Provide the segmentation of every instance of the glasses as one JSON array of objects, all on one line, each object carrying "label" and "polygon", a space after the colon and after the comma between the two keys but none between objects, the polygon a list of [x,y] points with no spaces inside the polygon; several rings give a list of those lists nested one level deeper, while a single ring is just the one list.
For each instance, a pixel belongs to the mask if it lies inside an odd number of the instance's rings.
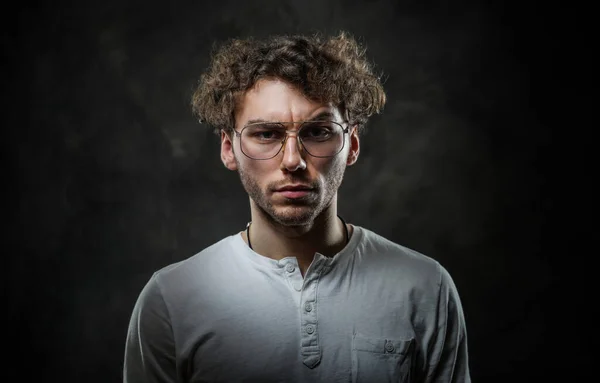
[{"label": "glasses", "polygon": [[296,130],[287,130],[283,122],[261,122],[248,124],[239,132],[234,129],[235,134],[240,140],[241,151],[248,157],[255,160],[267,160],[276,157],[284,146],[290,134],[295,133],[300,146],[309,154],[314,157],[323,158],[333,157],[343,150],[345,142],[345,134],[349,132],[349,127],[344,128],[341,124],[331,121],[299,121],[300,127]]}]

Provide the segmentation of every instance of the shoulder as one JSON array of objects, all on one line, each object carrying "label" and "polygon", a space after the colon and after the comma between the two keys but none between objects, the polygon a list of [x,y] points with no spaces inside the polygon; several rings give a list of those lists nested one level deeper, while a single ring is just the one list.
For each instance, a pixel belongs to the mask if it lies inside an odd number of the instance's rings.
[{"label": "shoulder", "polygon": [[154,326],[156,320],[162,323],[178,321],[189,312],[197,313],[197,310],[187,310],[191,307],[200,308],[205,300],[213,296],[215,291],[220,291],[223,287],[231,284],[231,269],[235,269],[236,259],[243,253],[240,247],[243,243],[239,236],[233,235],[225,238],[195,254],[181,261],[167,265],[153,272],[145,284],[136,301],[134,312],[134,317],[147,322],[149,326]]},{"label": "shoulder", "polygon": [[360,242],[357,248],[357,256],[360,262],[365,264],[365,266],[372,265],[376,267],[384,265],[388,268],[401,272],[414,274],[415,273],[429,277],[439,277],[442,268],[439,262],[430,256],[424,254],[416,250],[390,240],[366,228],[355,226],[361,235]]},{"label": "shoulder", "polygon": [[390,240],[366,228],[355,226],[360,237],[358,245],[355,251],[354,262],[363,277],[373,281],[378,281],[388,286],[396,286],[408,291],[419,291],[429,295],[437,295],[442,294],[446,291],[456,289],[452,278],[447,270],[438,260],[421,252]]},{"label": "shoulder", "polygon": [[238,248],[240,239],[234,235],[230,235],[197,253],[181,261],[170,264],[159,269],[154,272],[149,282],[157,285],[164,295],[170,295],[177,292],[184,293],[187,291],[201,289],[206,285],[214,284],[217,279],[230,268],[235,259],[240,253]]}]

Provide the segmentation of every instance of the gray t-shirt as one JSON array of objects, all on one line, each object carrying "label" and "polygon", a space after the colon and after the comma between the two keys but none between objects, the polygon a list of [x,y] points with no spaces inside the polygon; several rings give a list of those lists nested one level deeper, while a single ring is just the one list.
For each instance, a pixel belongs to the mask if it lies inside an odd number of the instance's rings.
[{"label": "gray t-shirt", "polygon": [[192,257],[156,271],[143,289],[133,310],[126,345],[124,365],[124,383],[186,382],[470,382],[465,321],[457,290],[448,272],[434,259],[392,242],[364,228],[355,225],[353,235],[344,249],[332,258],[317,253],[303,279],[295,257],[287,257],[277,261],[258,254],[250,249],[239,234],[229,236]]}]

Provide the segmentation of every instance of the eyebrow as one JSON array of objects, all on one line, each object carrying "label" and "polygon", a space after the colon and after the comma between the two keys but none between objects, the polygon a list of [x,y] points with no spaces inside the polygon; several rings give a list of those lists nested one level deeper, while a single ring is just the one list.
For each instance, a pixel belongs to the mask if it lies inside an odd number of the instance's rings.
[{"label": "eyebrow", "polygon": [[329,120],[333,120],[336,118],[335,117],[334,113],[328,111],[324,111],[310,118],[309,121],[314,121]]},{"label": "eyebrow", "polygon": [[[320,113],[304,121],[314,121],[335,120],[335,114],[329,111],[324,111]],[[262,119],[258,118],[259,119],[253,119],[246,121],[246,125],[252,124],[263,123],[269,123],[284,122],[282,121],[275,121]]]}]

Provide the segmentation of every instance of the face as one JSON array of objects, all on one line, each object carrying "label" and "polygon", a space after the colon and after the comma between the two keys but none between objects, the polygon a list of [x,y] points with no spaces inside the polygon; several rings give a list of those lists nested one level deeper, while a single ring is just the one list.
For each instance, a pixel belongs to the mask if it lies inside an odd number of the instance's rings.
[{"label": "face", "polygon": [[[350,134],[346,134],[343,151],[331,158],[316,158],[307,153],[299,144],[295,133],[291,134],[279,154],[270,160],[254,160],[245,156],[241,150],[239,137],[221,132],[221,155],[223,162],[228,169],[238,171],[243,185],[250,197],[252,209],[261,213],[268,219],[285,226],[309,225],[319,215],[336,203],[337,191],[341,184],[346,167],[355,163],[359,152],[359,143],[357,129],[350,127]],[[287,83],[279,80],[264,79],[259,81],[243,96],[235,115],[236,129],[239,133],[247,123],[259,120],[270,122],[287,122],[286,127],[288,131],[297,129],[301,125],[294,122],[311,120],[328,113],[326,119],[341,123],[343,127],[347,127],[338,108],[331,105],[321,104],[308,99],[298,90]],[[300,186],[305,190],[285,190]]]}]

